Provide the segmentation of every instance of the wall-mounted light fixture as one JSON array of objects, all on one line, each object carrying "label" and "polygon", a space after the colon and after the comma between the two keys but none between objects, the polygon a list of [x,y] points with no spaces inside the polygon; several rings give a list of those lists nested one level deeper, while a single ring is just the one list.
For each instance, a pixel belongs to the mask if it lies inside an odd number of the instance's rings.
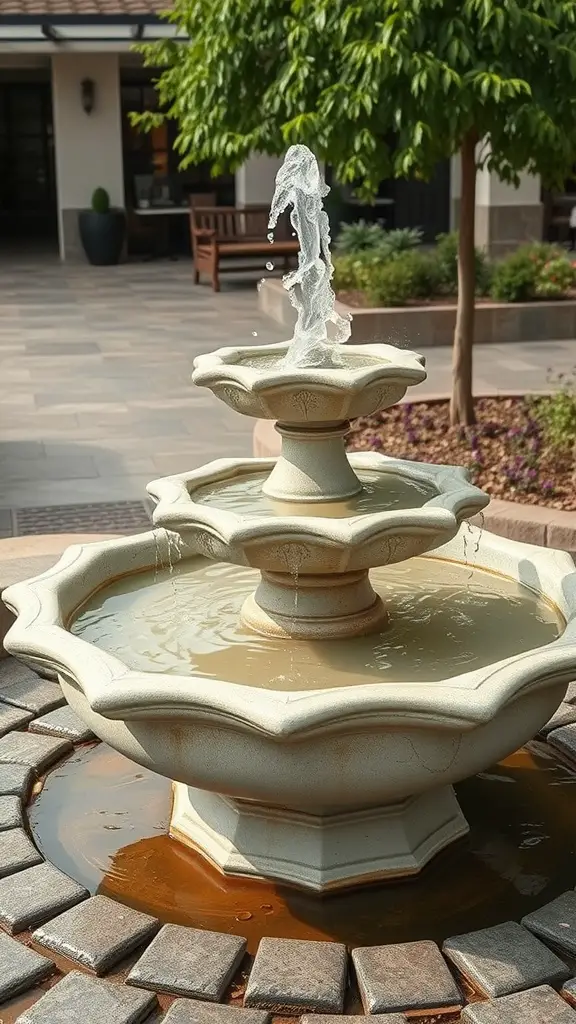
[{"label": "wall-mounted light fixture", "polygon": [[92,114],[95,104],[95,97],[96,91],[95,82],[89,78],[84,78],[81,83],[81,101],[84,112],[88,115]]}]

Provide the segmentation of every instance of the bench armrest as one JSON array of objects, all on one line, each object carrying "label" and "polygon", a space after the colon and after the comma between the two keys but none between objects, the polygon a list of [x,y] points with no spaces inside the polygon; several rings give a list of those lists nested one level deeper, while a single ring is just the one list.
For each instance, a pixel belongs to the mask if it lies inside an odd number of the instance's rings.
[{"label": "bench armrest", "polygon": [[216,230],[214,229],[203,228],[192,226],[192,231],[195,238],[204,238],[210,240],[214,240],[216,237]]}]

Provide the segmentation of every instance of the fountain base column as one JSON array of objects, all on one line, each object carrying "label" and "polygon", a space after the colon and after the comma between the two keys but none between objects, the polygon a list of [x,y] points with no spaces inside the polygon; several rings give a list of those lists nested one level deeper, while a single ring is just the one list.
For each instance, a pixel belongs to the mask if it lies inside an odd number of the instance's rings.
[{"label": "fountain base column", "polygon": [[282,809],[226,797],[174,783],[174,800],[169,835],[198,851],[225,875],[272,879],[319,892],[348,887],[377,880],[416,874],[442,849],[469,831],[451,786],[442,787],[393,805],[323,816]]},{"label": "fountain base column", "polygon": [[246,599],[241,610],[242,623],[261,635],[306,640],[335,639],[361,635],[384,628],[388,617],[384,604],[372,588],[367,570],[353,572],[312,575],[262,571],[260,584],[255,592]]},{"label": "fountain base column", "polygon": [[296,425],[276,423],[275,428],[282,438],[281,454],[261,490],[268,496],[282,501],[309,503],[319,502],[344,501],[360,493],[363,487],[347,459],[344,440],[350,426],[348,420],[332,423]]}]

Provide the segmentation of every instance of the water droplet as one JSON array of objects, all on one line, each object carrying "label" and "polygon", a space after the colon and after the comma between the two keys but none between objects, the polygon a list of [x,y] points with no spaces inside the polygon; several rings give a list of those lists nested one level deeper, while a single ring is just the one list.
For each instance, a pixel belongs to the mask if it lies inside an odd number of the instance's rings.
[{"label": "water droplet", "polygon": [[261,905],[261,909],[267,914],[269,914],[273,913],[273,906],[265,903]]},{"label": "water droplet", "polygon": [[258,332],[256,331],[252,331],[252,336],[256,337],[258,336]]},{"label": "water droplet", "polygon": [[269,260],[266,264],[266,269],[270,271],[272,271],[274,268],[274,264],[270,261]]},{"label": "water droplet", "polygon": [[236,916],[236,921],[246,921],[250,920],[253,916],[252,912],[246,911],[240,911]]},{"label": "water droplet", "polygon": [[274,238],[274,236],[273,231],[269,231],[267,235],[267,239],[269,243],[272,243]]}]

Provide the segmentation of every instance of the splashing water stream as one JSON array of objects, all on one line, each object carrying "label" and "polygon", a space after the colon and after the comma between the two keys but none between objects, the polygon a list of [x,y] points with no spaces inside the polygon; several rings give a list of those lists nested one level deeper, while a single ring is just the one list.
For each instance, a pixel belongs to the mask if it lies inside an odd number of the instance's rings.
[{"label": "splashing water stream", "polygon": [[337,346],[347,341],[351,334],[350,319],[340,316],[335,309],[335,295],[330,283],[334,272],[330,252],[329,219],[323,208],[323,200],[330,190],[321,176],[317,160],[305,145],[293,145],[289,150],[276,178],[276,186],[270,210],[269,229],[274,230],[282,213],[292,205],[290,219],[300,243],[297,268],[284,276],[283,283],[297,312],[297,320],[286,359],[289,365],[304,367],[332,367],[342,365]]}]

